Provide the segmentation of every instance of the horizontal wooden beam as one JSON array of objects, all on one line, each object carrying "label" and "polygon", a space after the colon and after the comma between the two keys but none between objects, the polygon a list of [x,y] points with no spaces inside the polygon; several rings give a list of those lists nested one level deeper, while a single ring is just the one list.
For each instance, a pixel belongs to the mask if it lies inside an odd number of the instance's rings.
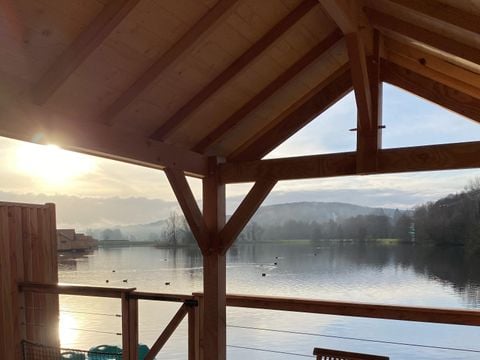
[{"label": "horizontal wooden beam", "polygon": [[23,282],[18,285],[20,291],[35,293],[52,294],[69,295],[86,296],[99,297],[118,298],[122,298],[122,295],[126,293],[130,293],[134,292],[135,288],[124,288],[104,287],[84,285],[54,284],[31,282]]},{"label": "horizontal wooden beam", "polygon": [[182,171],[169,168],[165,168],[165,173],[170,184],[174,192],[178,202],[193,234],[201,250],[204,251],[207,249],[209,239],[208,236],[208,230],[202,214],[185,176]]},{"label": "horizontal wooden beam", "polygon": [[317,4],[317,0],[303,0],[292,12],[285,17],[257,41],[230,65],[213,80],[197,93],[172,116],[163,123],[151,136],[152,139],[160,140],[164,139],[184,122],[186,118],[202,105],[205,101],[230,80],[236,76],[267,48],[288,30]]},{"label": "horizontal wooden beam", "polygon": [[352,88],[351,72],[346,64],[329,77],[318,86],[303,97],[279,116],[268,126],[253,136],[244,144],[228,156],[228,161],[243,161],[260,159],[274,149],[299,130],[325,111],[348,93]]},{"label": "horizontal wooden beam", "polygon": [[[57,119],[50,114],[37,109],[33,112],[5,114],[0,115],[0,136],[41,144],[54,144],[68,150],[111,159],[157,169],[163,169],[169,167],[181,170],[193,176],[202,177],[207,174],[207,157],[166,143],[151,140],[98,123],[86,121],[68,121],[64,119]],[[43,122],[37,122],[36,118],[47,119]],[[15,121],[10,120],[15,117]]]},{"label": "horizontal wooden beam", "polygon": [[343,37],[340,31],[336,29],[295,63],[265,87],[255,96],[236,111],[195,145],[192,150],[198,152],[204,152],[209,146],[217,141],[228,132],[232,130],[239,122],[259,106],[279,89],[291,80],[304,69],[310,65],[335,44]]},{"label": "horizontal wooden beam", "polygon": [[435,0],[424,0],[420,1],[416,0],[389,0],[395,3],[414,11],[427,16],[433,19],[442,21],[448,24],[453,25],[459,28],[467,30],[480,35],[480,16],[474,14]]},{"label": "horizontal wooden beam", "polygon": [[476,326],[480,326],[480,311],[476,310],[447,309],[373,304],[316,300],[295,298],[285,298],[269,296],[254,296],[227,294],[227,306],[271,310],[334,315],[396,320],[422,322]]},{"label": "horizontal wooden beam", "polygon": [[210,34],[215,27],[214,25],[220,22],[231,10],[239,0],[221,0],[202,17],[170,48],[164,53],[144,72],[140,75],[138,79],[111,104],[103,112],[100,116],[100,120],[108,124],[112,124],[116,115],[125,108],[143,91],[152,83],[154,82],[163,71],[177,60],[196,43]]},{"label": "horizontal wooden beam", "polygon": [[34,102],[38,105],[44,104],[51,96],[86,59],[109,35],[137,4],[140,0],[112,0],[107,3],[102,10],[53,64],[32,89],[32,97]]},{"label": "horizontal wooden beam", "polygon": [[[260,179],[283,180],[289,180],[359,175],[356,166],[356,152],[341,153],[276,159],[239,162],[231,162],[220,165],[220,178],[223,183],[231,183],[252,182]],[[378,168],[361,174],[375,174],[462,169],[480,167],[480,142],[459,143],[378,150]]]},{"label": "horizontal wooden beam", "polygon": [[393,32],[403,35],[423,43],[437,49],[477,64],[480,64],[480,49],[470,46],[426,29],[422,27],[412,23],[404,21],[395,17],[370,8],[365,8],[364,10],[372,26],[386,29]]},{"label": "horizontal wooden beam", "polygon": [[250,220],[265,199],[276,184],[276,180],[260,179],[254,185],[226,224],[220,232],[219,236],[221,240],[222,253],[226,253],[233,244],[240,233]]},{"label": "horizontal wooden beam", "polygon": [[480,122],[480,100],[451,87],[446,85],[441,84],[419,73],[410,70],[382,59],[381,64],[381,76],[382,80],[391,84],[399,87],[423,98],[433,102],[452,111],[475,121]]}]

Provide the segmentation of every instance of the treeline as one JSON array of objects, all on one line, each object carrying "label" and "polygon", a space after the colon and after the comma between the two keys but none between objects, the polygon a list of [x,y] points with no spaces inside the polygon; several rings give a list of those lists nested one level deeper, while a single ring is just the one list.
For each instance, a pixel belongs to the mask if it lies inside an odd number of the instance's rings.
[{"label": "treeline", "polygon": [[365,241],[363,240],[394,238],[406,241],[412,240],[412,217],[407,213],[396,210],[393,218],[386,215],[361,215],[344,219],[333,220],[323,223],[315,222],[307,222],[291,220],[280,225],[268,226],[262,226],[255,222],[249,223],[239,237],[239,241],[250,242],[260,241],[291,240],[300,239],[323,240],[350,239]]},{"label": "treeline", "polygon": [[477,178],[468,185],[463,192],[454,195],[450,195],[435,202],[430,202],[417,207],[414,212],[414,218],[416,234],[416,239],[419,243],[438,245],[459,245],[466,246],[471,250],[475,251],[480,249],[480,178]]}]

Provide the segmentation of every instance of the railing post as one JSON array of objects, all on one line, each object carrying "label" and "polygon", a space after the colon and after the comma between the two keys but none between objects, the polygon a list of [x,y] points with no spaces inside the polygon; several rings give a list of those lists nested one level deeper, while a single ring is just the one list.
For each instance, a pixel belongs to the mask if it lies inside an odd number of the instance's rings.
[{"label": "railing post", "polygon": [[195,325],[194,329],[195,349],[195,360],[204,360],[203,353],[203,340],[204,336],[203,332],[204,316],[204,299],[202,293],[194,293],[195,300],[197,301],[197,305],[194,309]]},{"label": "railing post", "polygon": [[138,360],[138,299],[130,297],[130,292],[124,292],[121,297],[122,311],[122,360]]},{"label": "railing post", "polygon": [[196,332],[197,334],[197,323],[198,321],[196,312],[197,304],[198,304],[196,300],[191,301],[186,301],[185,303],[188,308],[188,360],[198,360],[198,350]]}]

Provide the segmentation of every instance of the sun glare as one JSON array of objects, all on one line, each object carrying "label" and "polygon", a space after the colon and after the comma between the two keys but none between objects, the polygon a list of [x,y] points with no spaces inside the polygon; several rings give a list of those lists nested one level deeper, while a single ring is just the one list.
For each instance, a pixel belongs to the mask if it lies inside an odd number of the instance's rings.
[{"label": "sun glare", "polygon": [[17,149],[16,166],[19,171],[30,176],[38,178],[51,185],[62,185],[66,184],[71,180],[75,178],[88,173],[92,171],[94,167],[94,160],[84,155],[64,150],[54,145],[48,145],[24,144]]},{"label": "sun glare", "polygon": [[76,318],[69,314],[62,313],[60,317],[59,327],[60,341],[62,345],[68,347],[74,344],[77,337],[77,332],[76,328],[77,326],[77,322]]}]

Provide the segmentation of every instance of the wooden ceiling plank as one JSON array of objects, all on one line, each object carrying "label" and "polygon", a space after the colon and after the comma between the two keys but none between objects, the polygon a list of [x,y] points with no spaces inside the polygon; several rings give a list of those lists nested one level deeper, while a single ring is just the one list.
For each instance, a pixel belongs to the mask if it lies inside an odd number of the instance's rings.
[{"label": "wooden ceiling plank", "polygon": [[196,94],[173,115],[162,124],[151,136],[152,139],[161,140],[165,139],[170,133],[181,125],[185,119],[197,109],[212,95],[226,83],[233,78],[246,67],[266,49],[288,30],[317,4],[317,0],[305,0],[289,14],[285,17],[256,42],[214,79]]},{"label": "wooden ceiling plank", "polygon": [[210,34],[214,29],[216,24],[220,23],[232,10],[238,0],[221,0],[203,16],[171,47],[164,53],[145,71],[114,101],[103,111],[99,118],[102,122],[113,125],[115,116],[128,106],[134,99],[152,83],[154,82],[163,71],[177,60],[196,43]]},{"label": "wooden ceiling plank", "polygon": [[[220,179],[224,184],[251,182],[266,178],[279,181],[284,180],[319,178],[358,175],[356,167],[356,153],[352,152],[276,159],[250,161],[244,162],[228,162],[220,165]],[[376,174],[410,172],[480,168],[480,142],[460,143],[423,146],[380,150],[378,154],[379,159],[377,168],[370,170],[367,174]]]},{"label": "wooden ceiling plank", "polygon": [[174,192],[178,202],[193,234],[198,243],[199,247],[205,252],[208,247],[208,230],[202,214],[190,187],[184,174],[182,171],[170,168],[165,168],[165,173],[170,184]]},{"label": "wooden ceiling plank", "polygon": [[404,21],[395,17],[370,8],[365,8],[364,10],[373,27],[382,28],[403,35],[432,47],[476,64],[480,64],[480,49],[475,48],[426,29],[417,25]]},{"label": "wooden ceiling plank", "polygon": [[132,10],[140,0],[112,0],[106,4],[102,10],[85,29],[62,54],[32,88],[32,99],[35,104],[39,105],[43,105],[54,93],[69,77],[87,58],[111,33]]},{"label": "wooden ceiling plank", "polygon": [[323,8],[339,27],[341,28],[345,35],[348,54],[350,63],[350,67],[352,74],[352,79],[355,95],[358,113],[359,124],[359,128],[370,129],[373,125],[371,109],[371,97],[365,49],[361,36],[360,36],[358,23],[354,17],[354,9],[348,5],[345,0],[319,0]]},{"label": "wooden ceiling plank", "polygon": [[427,16],[433,19],[442,21],[442,22],[453,25],[459,28],[467,30],[480,35],[480,16],[475,15],[435,0],[424,0],[420,1],[416,0],[389,0],[395,3],[409,9]]},{"label": "wooden ceiling plank", "polygon": [[[207,157],[172,145],[148,139],[94,122],[87,121],[79,122],[68,121],[64,119],[55,120],[52,118],[42,123],[35,120],[37,117],[49,119],[47,114],[35,112],[35,116],[0,116],[0,136],[3,136],[20,140],[42,144],[56,144],[64,149],[157,169],[163,169],[167,166],[184,171],[192,176],[203,177],[208,173]],[[16,121],[11,121],[11,117],[15,117]]]},{"label": "wooden ceiling plank", "polygon": [[217,141],[228,132],[232,130],[238,123],[270,97],[279,89],[293,79],[294,77],[311,64],[335,44],[343,37],[341,32],[337,29],[330,34],[301,58],[260,91],[256,96],[251,99],[202,139],[192,149],[192,151],[202,153],[211,145]]},{"label": "wooden ceiling plank", "polygon": [[247,224],[271,191],[277,182],[278,181],[267,179],[258,179],[256,182],[239,206],[220,232],[219,236],[222,243],[222,252],[225,253],[233,244],[238,236]]},{"label": "wooden ceiling plank", "polygon": [[399,87],[423,98],[439,105],[456,113],[464,116],[477,122],[480,122],[480,100],[459,91],[453,88],[433,80],[419,73],[410,70],[386,60],[382,59],[381,64],[381,72],[382,80],[391,84]]},{"label": "wooden ceiling plank", "polygon": [[352,88],[351,74],[349,67],[345,65],[329,77],[318,87],[309,93],[279,116],[274,122],[274,126],[268,126],[262,131],[255,135],[245,144],[228,156],[228,161],[243,161],[260,159],[274,149],[299,130],[326,110],[349,92]]}]

